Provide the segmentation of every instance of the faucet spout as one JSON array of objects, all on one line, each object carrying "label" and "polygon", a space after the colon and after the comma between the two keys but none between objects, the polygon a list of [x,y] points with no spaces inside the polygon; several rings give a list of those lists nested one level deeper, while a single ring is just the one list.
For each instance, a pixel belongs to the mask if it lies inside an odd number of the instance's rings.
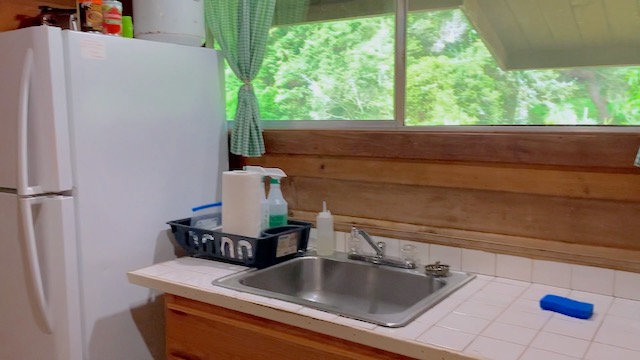
[{"label": "faucet spout", "polygon": [[382,242],[375,243],[369,234],[363,230],[352,226],[351,235],[354,239],[360,236],[365,239],[368,244],[374,249],[376,254],[372,256],[360,254],[356,251],[349,250],[348,258],[352,260],[363,261],[377,265],[383,265],[406,269],[415,269],[417,264],[413,261],[389,258],[385,256],[385,250],[386,244]]},{"label": "faucet spout", "polygon": [[357,237],[355,236],[360,236],[365,239],[368,244],[373,248],[376,253],[376,257],[380,259],[384,258],[384,250],[385,248],[384,243],[381,242],[377,244],[374,242],[370,236],[365,230],[356,228],[357,227],[352,227],[352,236]]}]

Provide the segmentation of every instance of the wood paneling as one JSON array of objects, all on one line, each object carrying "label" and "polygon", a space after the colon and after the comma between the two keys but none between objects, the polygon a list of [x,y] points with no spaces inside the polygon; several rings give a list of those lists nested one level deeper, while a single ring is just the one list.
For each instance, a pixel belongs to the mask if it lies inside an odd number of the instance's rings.
[{"label": "wood paneling", "polygon": [[523,70],[541,68],[576,68],[576,58],[585,59],[582,66],[609,66],[615,64],[621,66],[637,66],[640,62],[640,45],[623,45],[617,46],[613,45],[605,47],[592,47],[577,49],[564,49],[544,51],[545,50],[536,51],[535,54],[529,51],[520,52],[516,51],[509,54],[510,64],[508,69],[515,70]]},{"label": "wood paneling", "polygon": [[582,133],[574,133],[482,132],[440,132],[396,131],[327,131],[271,130],[265,133],[265,144],[268,154],[296,154],[307,155],[369,157],[393,159],[410,159],[426,161],[448,161],[478,163],[515,164],[530,166],[547,166],[598,169],[609,171],[621,171],[640,174],[639,170],[632,165],[640,142],[640,132],[632,133],[600,133],[596,132]]},{"label": "wood paneling", "polygon": [[[617,21],[614,19],[610,19],[604,8],[603,0],[591,0],[580,3],[576,2],[572,4],[575,22],[577,23],[583,42],[583,46],[588,47],[601,47],[609,42],[618,43],[618,39],[612,38],[612,35],[609,31],[609,23]],[[627,9],[631,10],[632,8]]]},{"label": "wood paneling", "polygon": [[[471,231],[394,222],[375,219],[367,219],[340,215],[335,215],[334,220],[336,231],[348,232],[354,224],[366,229],[369,233],[385,237],[403,239],[413,241],[487,251],[492,252],[538,259],[551,260],[623,270],[640,272],[640,251],[621,249],[610,247],[566,243],[534,238],[521,237]],[[308,221],[314,221],[317,213],[294,210],[291,214],[295,218]]]},{"label": "wood paneling", "polygon": [[547,24],[543,14],[537,2],[525,1],[513,1],[504,0],[498,5],[499,2],[492,2],[499,6],[505,7],[510,9],[518,24],[519,28],[523,29],[523,34],[532,48],[545,48],[554,47],[553,43],[554,39]]},{"label": "wood paneling", "polygon": [[640,201],[640,178],[637,174],[615,173],[600,173],[596,172],[530,168],[523,166],[495,166],[482,164],[438,163],[415,160],[366,158],[326,156],[290,155],[275,154],[252,160],[253,164],[265,167],[279,167],[286,169],[287,175],[329,179],[403,185],[411,185],[497,191],[576,198],[627,201]]},{"label": "wood paneling", "polygon": [[288,199],[294,209],[311,212],[321,210],[322,200],[326,200],[333,213],[371,219],[382,218],[387,221],[499,234],[526,237],[533,237],[569,243],[579,243],[587,245],[606,245],[618,248],[640,250],[640,242],[636,241],[640,232],[640,201],[635,203],[580,199],[441,187],[386,184],[355,181],[342,181],[318,178],[294,177],[283,182],[283,193],[292,194]]},{"label": "wood paneling", "polygon": [[613,36],[618,39],[621,43],[632,44],[637,43],[638,34],[640,34],[640,3],[636,0],[618,0],[616,1],[604,1],[605,10],[610,19],[615,19],[615,21],[610,21],[609,26]]},{"label": "wood paneling", "polygon": [[545,20],[552,34],[552,39],[555,43],[555,48],[559,49],[578,48],[583,44],[580,34],[580,30],[573,17],[573,13],[570,2],[566,1],[550,0],[537,0],[539,7],[547,10],[543,12]]},{"label": "wood paneling", "polygon": [[326,200],[340,228],[346,231],[352,225],[360,225],[378,235],[534,257],[634,271],[640,270],[640,169],[633,167],[633,159],[640,145],[640,133],[527,133],[523,132],[473,133],[342,131],[274,131],[265,131],[267,155],[256,159],[241,159],[240,163],[282,168],[290,176],[283,181],[283,190],[294,216],[311,221]]}]

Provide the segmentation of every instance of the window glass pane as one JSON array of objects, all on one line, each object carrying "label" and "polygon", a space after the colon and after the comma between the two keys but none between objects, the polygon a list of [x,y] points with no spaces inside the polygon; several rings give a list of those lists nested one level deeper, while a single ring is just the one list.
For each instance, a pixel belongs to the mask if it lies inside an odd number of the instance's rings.
[{"label": "window glass pane", "polygon": [[[395,0],[355,0],[347,1],[325,0],[279,0],[263,65],[254,83],[254,88],[259,100],[262,120],[393,120],[393,107]],[[237,92],[241,84],[227,66],[226,73],[227,117],[231,119],[235,116]]]},{"label": "window glass pane", "polygon": [[[406,125],[487,125],[491,124],[520,125],[570,124],[575,125],[640,125],[640,67],[626,64],[640,64],[638,22],[626,21],[625,12],[631,17],[639,8],[621,9],[613,6],[626,4],[634,8],[635,2],[609,1],[578,2],[569,0],[547,1],[528,0],[508,1],[478,0],[464,10],[412,11],[408,16]],[[590,7],[595,5],[607,8],[601,11]]]}]

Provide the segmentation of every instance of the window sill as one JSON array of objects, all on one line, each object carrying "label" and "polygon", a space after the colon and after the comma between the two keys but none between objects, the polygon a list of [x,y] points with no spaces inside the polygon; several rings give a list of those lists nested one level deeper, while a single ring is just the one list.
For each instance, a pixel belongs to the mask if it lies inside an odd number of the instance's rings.
[{"label": "window sill", "polygon": [[[369,131],[374,130],[420,132],[449,132],[453,133],[466,132],[491,133],[496,132],[531,133],[629,133],[640,134],[640,126],[623,126],[617,125],[613,126],[595,125],[522,125],[446,125],[424,126],[404,126],[393,120],[358,120],[352,121],[316,120],[262,120],[261,125],[264,130],[348,130]],[[230,127],[234,123],[230,121]]]}]

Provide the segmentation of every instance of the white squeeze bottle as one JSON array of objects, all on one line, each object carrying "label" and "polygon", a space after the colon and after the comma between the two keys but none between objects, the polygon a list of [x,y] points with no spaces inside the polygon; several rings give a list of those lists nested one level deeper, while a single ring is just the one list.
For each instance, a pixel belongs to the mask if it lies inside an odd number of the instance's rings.
[{"label": "white squeeze bottle", "polygon": [[275,178],[271,178],[270,184],[271,184],[267,200],[269,205],[269,228],[284,226],[288,224],[288,205],[286,201],[283,197],[280,186],[280,180]]},{"label": "white squeeze bottle", "polygon": [[335,246],[335,237],[334,232],[333,217],[326,207],[326,202],[323,200],[323,211],[318,214],[316,218],[317,238],[316,243],[317,241],[316,250],[317,254],[321,256],[327,256],[333,254]]}]

